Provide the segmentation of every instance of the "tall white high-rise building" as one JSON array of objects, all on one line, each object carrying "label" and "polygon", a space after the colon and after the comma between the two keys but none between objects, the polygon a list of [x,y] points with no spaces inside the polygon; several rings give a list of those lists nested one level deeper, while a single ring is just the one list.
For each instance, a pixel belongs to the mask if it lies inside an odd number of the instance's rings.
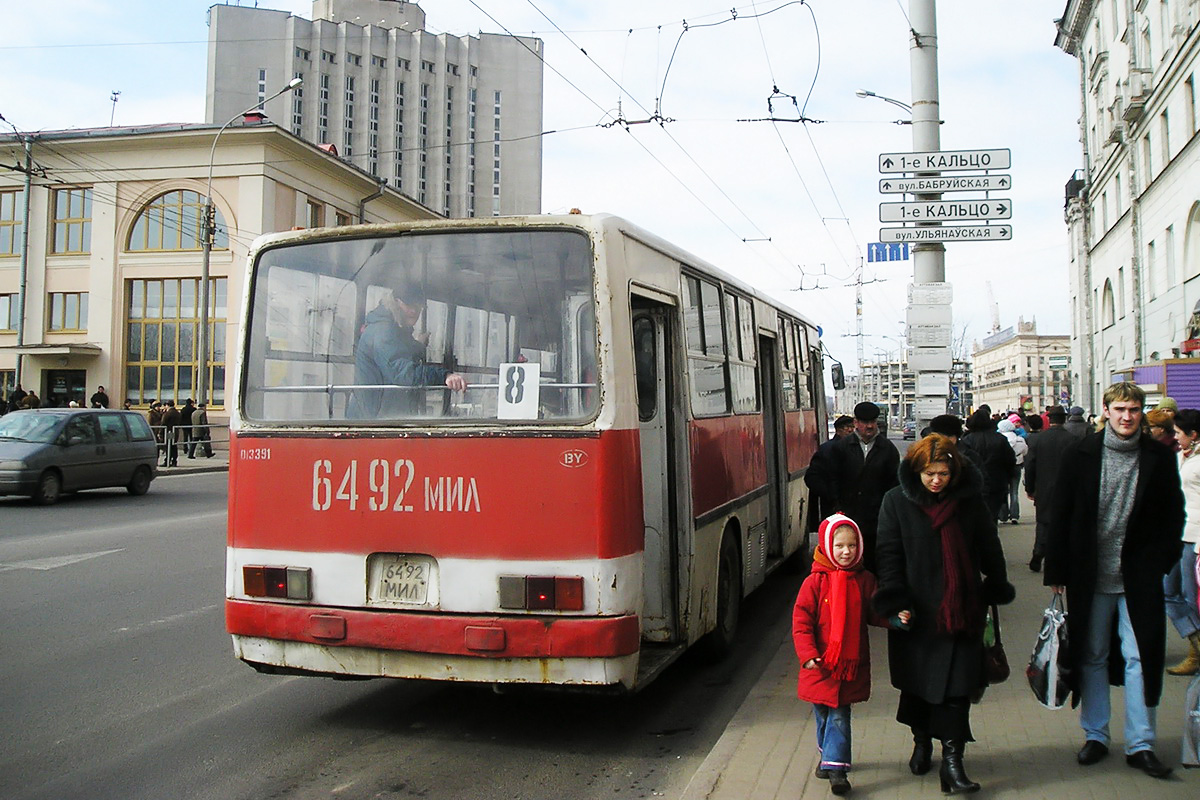
[{"label": "tall white high-rise building", "polygon": [[283,11],[217,4],[210,9],[206,120],[219,124],[300,76],[304,85],[266,108],[274,121],[301,138],[332,148],[341,157],[439,213],[456,218],[541,212],[543,68],[541,39],[482,33],[475,37],[425,32],[425,12],[415,3],[404,0],[314,0],[311,21]]}]

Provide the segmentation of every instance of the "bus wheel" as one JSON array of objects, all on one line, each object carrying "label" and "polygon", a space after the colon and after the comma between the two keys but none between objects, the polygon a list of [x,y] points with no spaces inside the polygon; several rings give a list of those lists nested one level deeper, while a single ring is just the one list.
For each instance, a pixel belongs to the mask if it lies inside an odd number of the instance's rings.
[{"label": "bus wheel", "polygon": [[60,476],[54,470],[48,470],[41,475],[32,499],[39,505],[51,505],[57,502],[61,495],[62,486]]},{"label": "bus wheel", "polygon": [[127,491],[130,495],[139,496],[146,494],[151,484],[151,476],[150,469],[143,465],[137,468],[132,477],[130,482],[126,487]]},{"label": "bus wheel", "polygon": [[736,535],[730,530],[723,537],[719,556],[716,592],[717,613],[716,626],[700,642],[703,655],[710,661],[720,661],[732,651],[738,625],[742,600],[740,555]]}]

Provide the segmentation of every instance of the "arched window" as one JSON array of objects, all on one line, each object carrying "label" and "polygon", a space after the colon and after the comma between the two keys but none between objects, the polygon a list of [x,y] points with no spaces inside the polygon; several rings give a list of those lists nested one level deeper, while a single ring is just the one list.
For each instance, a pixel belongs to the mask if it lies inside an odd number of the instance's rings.
[{"label": "arched window", "polygon": [[1116,319],[1115,314],[1115,306],[1113,288],[1110,280],[1106,280],[1103,288],[1101,304],[1101,327],[1104,328],[1115,324]]},{"label": "arched window", "polygon": [[[138,215],[132,227],[128,242],[128,251],[197,251],[202,249],[204,198],[195,191],[177,190],[162,194],[147,204]],[[214,209],[216,227],[213,244],[213,249],[228,249],[228,234],[226,224],[219,210]]]}]

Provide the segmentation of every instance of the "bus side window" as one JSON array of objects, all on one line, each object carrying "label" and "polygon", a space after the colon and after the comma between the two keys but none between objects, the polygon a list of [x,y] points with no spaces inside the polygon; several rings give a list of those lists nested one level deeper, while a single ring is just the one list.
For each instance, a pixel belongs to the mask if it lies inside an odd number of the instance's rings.
[{"label": "bus side window", "polygon": [[657,387],[658,383],[655,327],[652,319],[640,317],[634,320],[633,333],[635,372],[639,418],[642,422],[652,420],[657,412]]}]

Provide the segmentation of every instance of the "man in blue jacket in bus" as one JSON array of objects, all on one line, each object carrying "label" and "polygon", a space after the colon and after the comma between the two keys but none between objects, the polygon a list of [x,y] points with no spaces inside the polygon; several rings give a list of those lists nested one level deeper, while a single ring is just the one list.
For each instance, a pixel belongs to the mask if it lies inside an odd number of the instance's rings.
[{"label": "man in blue jacket in bus", "polygon": [[[445,386],[454,391],[464,391],[467,385],[464,376],[425,362],[426,342],[414,335],[414,328],[424,310],[425,300],[424,293],[414,281],[397,287],[366,315],[364,327],[355,349],[355,385],[392,385],[402,387]],[[423,404],[424,396],[420,392],[400,390],[370,390],[358,389],[352,394],[346,416],[357,419],[408,417],[416,413]]]}]

